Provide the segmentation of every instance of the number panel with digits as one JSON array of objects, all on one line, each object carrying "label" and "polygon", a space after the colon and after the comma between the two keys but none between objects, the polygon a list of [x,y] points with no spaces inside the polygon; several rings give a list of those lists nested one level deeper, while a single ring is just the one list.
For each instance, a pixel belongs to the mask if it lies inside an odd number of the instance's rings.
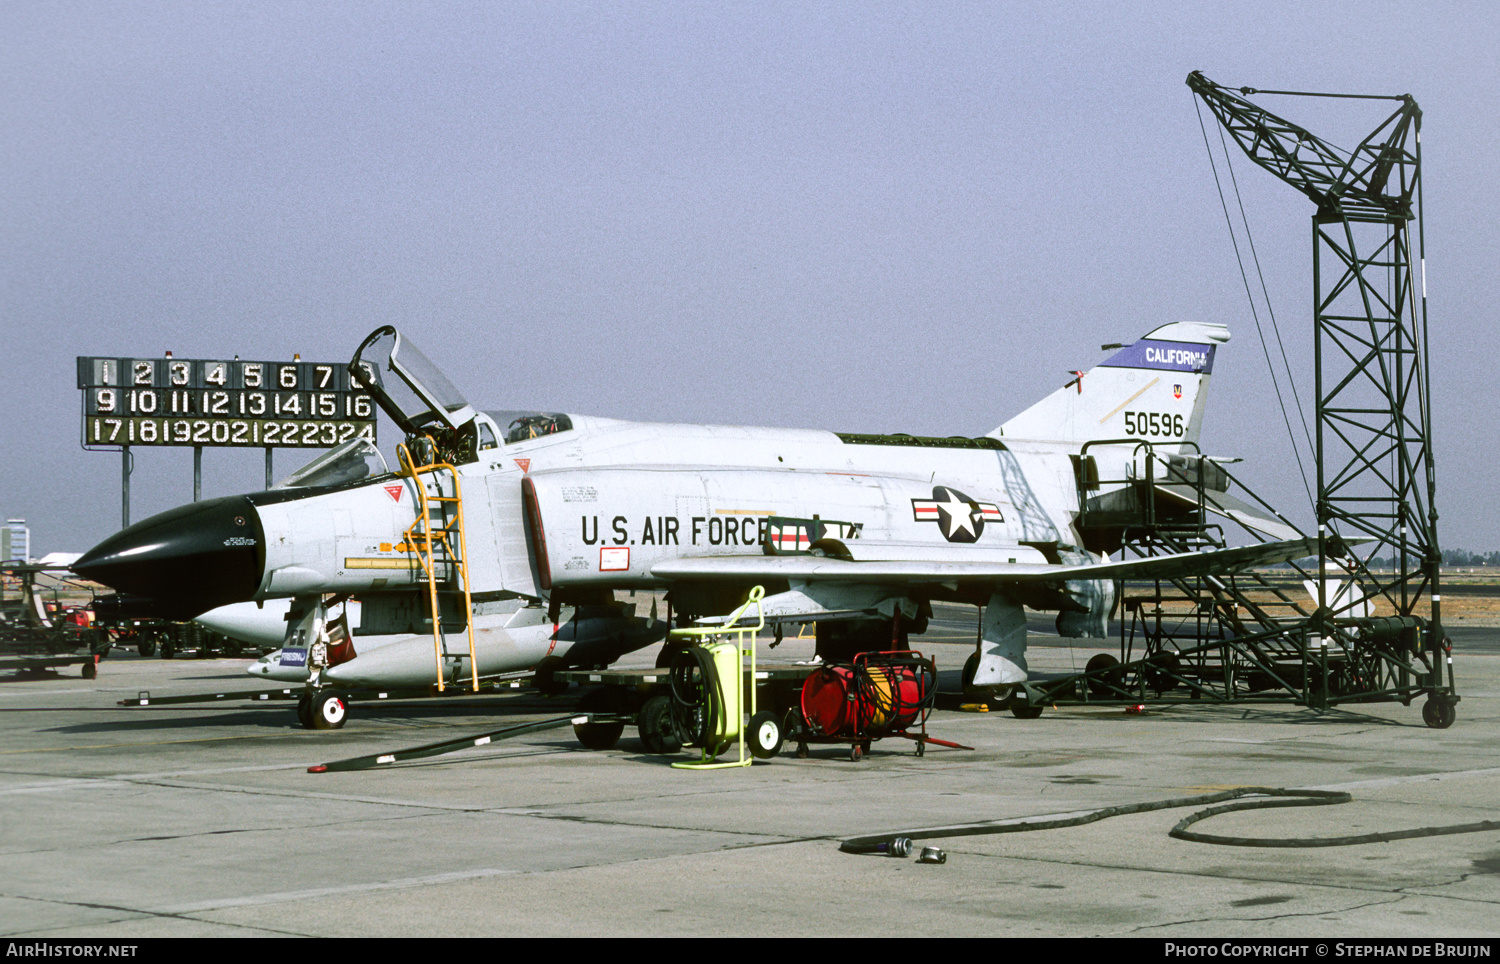
[{"label": "number panel with digits", "polygon": [[375,402],[343,365],[333,363],[184,359],[140,359],[79,356],[78,387],[84,392],[83,439],[85,446],[141,445],[316,448],[333,446],[356,436],[376,440]]}]

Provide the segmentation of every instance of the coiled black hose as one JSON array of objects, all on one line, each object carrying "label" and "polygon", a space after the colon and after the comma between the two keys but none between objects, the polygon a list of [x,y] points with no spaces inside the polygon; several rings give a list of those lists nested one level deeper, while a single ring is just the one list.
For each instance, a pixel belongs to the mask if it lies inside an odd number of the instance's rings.
[{"label": "coiled black hose", "polygon": [[[869,718],[885,720],[882,730],[892,728],[901,717],[911,717],[906,726],[922,726],[935,705],[937,692],[935,667],[931,660],[921,659],[895,658],[886,660],[856,661],[855,674],[861,701],[872,710]],[[907,700],[902,694],[902,682],[911,682],[916,691],[916,701]],[[910,671],[910,677],[903,676],[906,671]]]},{"label": "coiled black hose", "polygon": [[724,710],[720,696],[719,680],[712,655],[706,648],[690,645],[675,655],[670,665],[670,689],[673,697],[672,712],[673,724],[685,745],[707,747],[715,737]]},{"label": "coiled black hose", "polygon": [[1351,802],[1353,798],[1347,792],[1323,790],[1247,787],[1217,793],[1105,808],[1071,817],[1025,821],[989,821],[912,830],[902,830],[847,839],[839,848],[845,853],[887,853],[896,838],[924,839],[1022,832],[1078,826],[1121,815],[1222,802],[1248,796],[1271,797],[1204,809],[1183,819],[1170,832],[1171,837],[1197,842],[1246,847],[1303,848],[1342,846],[1430,836],[1500,830],[1500,821],[1485,821],[1467,824],[1423,827],[1406,830],[1338,837],[1294,838],[1254,838],[1211,835],[1187,830],[1194,823],[1229,811],[1275,807],[1336,805]]}]

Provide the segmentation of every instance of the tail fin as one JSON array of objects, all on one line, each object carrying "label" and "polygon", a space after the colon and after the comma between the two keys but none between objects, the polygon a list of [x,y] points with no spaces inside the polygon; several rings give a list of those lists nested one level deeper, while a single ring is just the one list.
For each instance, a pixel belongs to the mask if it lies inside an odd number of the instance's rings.
[{"label": "tail fin", "polygon": [[1097,367],[1087,372],[1074,372],[1074,379],[1045,399],[1003,424],[992,434],[1005,438],[1048,440],[1077,444],[1100,439],[1140,438],[1163,446],[1198,441],[1216,345],[1228,342],[1230,335],[1226,326],[1206,323],[1182,322],[1162,326],[1131,345],[1122,348]]}]

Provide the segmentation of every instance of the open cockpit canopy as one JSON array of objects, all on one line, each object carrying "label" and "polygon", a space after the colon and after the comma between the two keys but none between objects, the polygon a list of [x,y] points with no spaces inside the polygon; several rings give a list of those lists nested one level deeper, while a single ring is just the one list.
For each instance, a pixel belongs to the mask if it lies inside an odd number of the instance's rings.
[{"label": "open cockpit canopy", "polygon": [[474,417],[474,412],[462,395],[434,365],[408,340],[392,326],[383,326],[364,339],[350,363],[349,370],[358,382],[367,388],[390,417],[410,436],[436,431],[456,431]]}]

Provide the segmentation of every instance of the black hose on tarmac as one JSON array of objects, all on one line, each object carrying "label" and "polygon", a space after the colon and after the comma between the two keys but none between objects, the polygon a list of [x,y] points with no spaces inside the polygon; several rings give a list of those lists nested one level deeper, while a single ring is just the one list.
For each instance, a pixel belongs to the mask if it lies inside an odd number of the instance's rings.
[{"label": "black hose on tarmac", "polygon": [[1326,790],[1247,787],[1216,793],[1105,808],[1068,817],[1015,821],[989,821],[892,832],[851,838],[840,844],[842,853],[887,853],[893,840],[906,837],[915,840],[1022,832],[1078,826],[1121,815],[1224,802],[1247,796],[1267,798],[1213,806],[1184,818],[1170,832],[1171,837],[1202,843],[1248,847],[1304,848],[1344,846],[1429,836],[1500,830],[1500,821],[1429,827],[1408,830],[1335,837],[1301,838],[1256,838],[1212,835],[1187,830],[1189,826],[1207,818],[1232,811],[1278,807],[1337,805],[1353,801],[1347,792]]}]

